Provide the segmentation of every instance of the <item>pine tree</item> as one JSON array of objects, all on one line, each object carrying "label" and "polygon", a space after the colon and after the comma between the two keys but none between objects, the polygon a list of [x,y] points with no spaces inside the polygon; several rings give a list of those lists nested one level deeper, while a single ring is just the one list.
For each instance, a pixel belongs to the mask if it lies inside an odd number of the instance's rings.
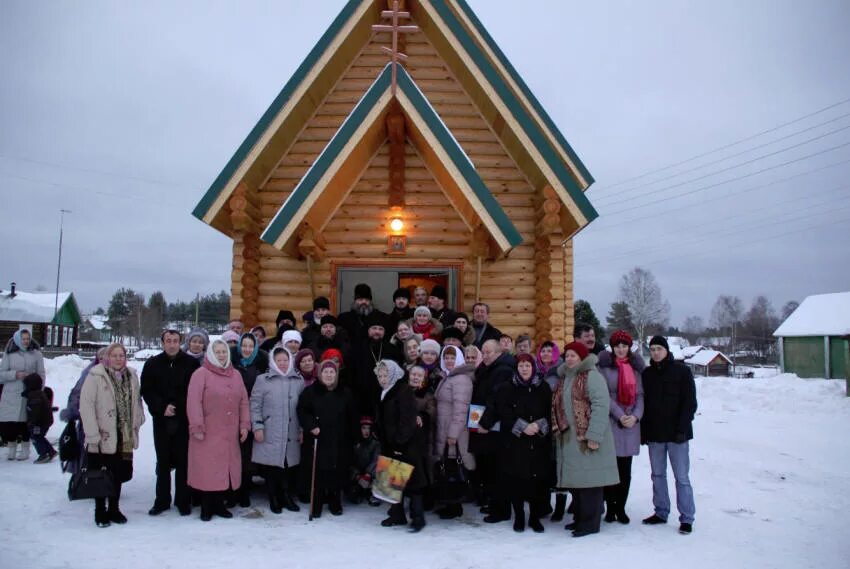
[{"label": "pine tree", "polygon": [[607,318],[607,326],[609,331],[624,330],[635,336],[634,327],[628,305],[624,302],[619,301],[612,303]]},{"label": "pine tree", "polygon": [[601,339],[603,336],[605,331],[591,306],[589,302],[580,299],[575,302],[574,309],[574,313],[575,323],[582,323],[587,324],[593,327],[595,331],[597,339]]}]

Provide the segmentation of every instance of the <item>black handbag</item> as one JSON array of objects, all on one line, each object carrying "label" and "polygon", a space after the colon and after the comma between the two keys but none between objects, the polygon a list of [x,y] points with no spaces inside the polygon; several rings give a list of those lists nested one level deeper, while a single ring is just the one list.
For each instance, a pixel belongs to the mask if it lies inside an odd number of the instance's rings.
[{"label": "black handbag", "polygon": [[468,471],[464,465],[462,456],[459,447],[455,443],[456,457],[451,459],[448,455],[448,443],[446,443],[442,457],[435,464],[435,491],[437,501],[445,503],[460,503],[466,496],[468,492],[469,480]]},{"label": "black handbag", "polygon": [[68,421],[60,436],[58,444],[59,448],[59,458],[61,462],[69,462],[78,460],[80,456],[80,446],[77,434],[77,428],[76,421]]},{"label": "black handbag", "polygon": [[114,496],[115,492],[115,487],[112,473],[104,467],[91,470],[83,468],[78,472],[72,474],[69,484],[68,491],[68,496],[70,501],[97,498],[104,498]]}]

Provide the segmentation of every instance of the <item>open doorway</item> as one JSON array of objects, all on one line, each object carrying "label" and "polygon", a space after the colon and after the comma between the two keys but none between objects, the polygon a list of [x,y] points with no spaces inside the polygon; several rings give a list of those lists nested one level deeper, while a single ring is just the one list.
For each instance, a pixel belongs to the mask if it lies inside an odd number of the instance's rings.
[{"label": "open doorway", "polygon": [[372,291],[373,305],[381,311],[389,312],[393,309],[392,296],[396,289],[401,287],[408,288],[412,292],[418,286],[422,286],[429,291],[436,285],[444,286],[448,294],[447,305],[452,308],[456,307],[457,299],[461,298],[462,264],[443,264],[432,266],[419,266],[393,263],[385,265],[332,263],[332,310],[339,313],[349,310],[351,305],[355,286],[361,283],[369,285]]}]

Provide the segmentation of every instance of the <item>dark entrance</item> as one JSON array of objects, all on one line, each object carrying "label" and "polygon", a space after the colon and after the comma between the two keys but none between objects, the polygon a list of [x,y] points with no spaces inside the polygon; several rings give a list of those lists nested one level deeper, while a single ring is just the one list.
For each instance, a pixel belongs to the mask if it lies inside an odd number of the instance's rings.
[{"label": "dark entrance", "polygon": [[332,300],[335,304],[337,314],[349,310],[351,305],[355,286],[360,283],[368,284],[372,288],[373,306],[387,313],[392,310],[392,295],[397,288],[402,287],[408,288],[411,292],[418,286],[422,286],[429,291],[436,285],[443,285],[448,293],[447,305],[456,308],[457,300],[462,293],[460,289],[462,265],[441,264],[440,266],[409,266],[396,264],[380,265],[351,265],[335,264],[332,268]]}]

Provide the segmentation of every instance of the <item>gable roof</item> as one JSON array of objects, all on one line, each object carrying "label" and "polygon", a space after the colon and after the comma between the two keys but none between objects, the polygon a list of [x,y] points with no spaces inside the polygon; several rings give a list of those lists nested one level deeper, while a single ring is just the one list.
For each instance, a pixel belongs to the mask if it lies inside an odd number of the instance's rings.
[{"label": "gable roof", "polygon": [[777,329],[773,335],[777,337],[804,336],[843,336],[850,335],[850,292],[841,292],[828,294],[813,295],[806,298],[797,308]]},{"label": "gable roof", "polygon": [[[0,295],[0,321],[28,323],[54,323],[70,325],[81,321],[78,307],[72,293],[68,292],[60,292],[58,298],[58,310],[55,315],[58,322],[54,322],[54,309],[56,305],[56,293],[31,293],[16,291],[14,298],[9,293],[4,291]],[[69,318],[67,322],[59,322],[60,318],[67,310]]]},{"label": "gable roof", "polygon": [[731,360],[721,352],[709,349],[702,349],[695,354],[685,359],[686,364],[705,366],[709,365],[713,360],[719,357],[727,362],[727,363],[732,364]]},{"label": "gable roof", "polygon": [[321,230],[353,186],[352,179],[359,176],[386,139],[384,123],[391,101],[396,100],[406,117],[409,139],[437,179],[453,205],[460,213],[471,230],[481,222],[504,254],[522,242],[522,237],[479,176],[471,161],[404,68],[399,67],[397,73],[397,90],[395,98],[391,92],[392,65],[388,64],[369,88],[279,210],[260,238],[280,248],[286,247],[302,223],[310,217],[314,228]]},{"label": "gable roof", "polygon": [[[599,215],[582,192],[594,181],[583,164],[465,2],[456,0],[408,0],[408,6],[426,36],[440,34],[457,57],[472,72],[457,73],[458,77],[472,77],[487,94],[473,99],[476,105],[487,103],[495,105],[497,113],[487,120],[500,123],[494,130],[516,161],[518,153],[531,158],[520,169],[535,168],[536,177],[552,185],[573,221],[561,220],[567,238]],[[349,0],[342,10],[274,101],[196,206],[192,214],[224,232],[227,222],[220,217],[222,208],[240,181],[247,180],[250,187],[258,187],[283,153],[289,148],[328,92],[356,55],[354,47],[364,45],[372,34],[370,25],[377,22],[386,0]]]}]

